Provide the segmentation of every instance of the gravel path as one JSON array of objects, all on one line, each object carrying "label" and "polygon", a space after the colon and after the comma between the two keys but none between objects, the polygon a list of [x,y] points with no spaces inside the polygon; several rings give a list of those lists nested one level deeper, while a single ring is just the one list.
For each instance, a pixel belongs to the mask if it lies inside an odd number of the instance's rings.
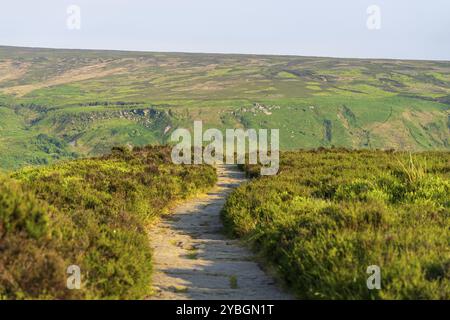
[{"label": "gravel path", "polygon": [[288,299],[292,297],[280,290],[269,276],[264,273],[255,261],[253,254],[236,240],[228,239],[222,232],[220,213],[228,193],[245,180],[244,175],[233,166],[219,166],[217,170],[219,178],[216,188],[206,195],[189,201],[175,208],[171,214],[164,217],[160,224],[152,229],[150,235],[154,252],[154,265],[153,284],[155,295],[150,299],[192,299],[196,300],[207,299],[211,300],[220,299]]}]

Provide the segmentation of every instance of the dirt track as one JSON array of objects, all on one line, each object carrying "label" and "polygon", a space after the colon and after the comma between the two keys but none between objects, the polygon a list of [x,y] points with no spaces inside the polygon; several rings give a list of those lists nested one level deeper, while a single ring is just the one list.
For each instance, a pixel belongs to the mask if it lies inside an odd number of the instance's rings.
[{"label": "dirt track", "polygon": [[228,239],[222,232],[220,213],[228,193],[245,180],[243,174],[234,167],[226,166],[219,166],[218,171],[219,180],[215,189],[206,195],[189,201],[175,208],[171,214],[166,216],[160,224],[151,230],[150,235],[154,252],[154,266],[153,283],[155,294],[151,299],[208,299],[212,300],[219,299],[290,299],[291,297],[278,288],[272,279],[264,273],[256,262],[252,253],[237,240]]}]

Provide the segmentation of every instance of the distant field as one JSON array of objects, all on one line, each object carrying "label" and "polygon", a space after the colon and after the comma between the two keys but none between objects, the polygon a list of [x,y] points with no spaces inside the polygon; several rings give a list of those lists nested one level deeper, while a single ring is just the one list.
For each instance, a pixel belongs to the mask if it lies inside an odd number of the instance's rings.
[{"label": "distant field", "polygon": [[[249,175],[258,178],[240,186],[228,198],[223,213],[226,229],[231,233],[246,240],[274,269],[299,298],[308,299],[450,299],[450,152],[429,152],[414,154],[365,150],[353,151],[338,149],[323,150],[282,152],[279,176],[257,177],[260,171],[257,166],[249,166],[245,168]],[[366,282],[368,277],[367,268],[373,265],[379,266],[381,271],[381,290],[368,290]]]},{"label": "distant field", "polygon": [[449,150],[450,62],[344,59],[279,56],[161,53],[36,49],[0,47],[0,168],[14,168],[29,164],[43,164],[62,159],[101,154],[118,144],[142,145],[165,142],[176,127],[192,127],[193,120],[203,120],[207,126],[223,129],[233,127],[280,128],[281,148],[286,149],[338,146],[357,148],[392,148],[406,150]]}]

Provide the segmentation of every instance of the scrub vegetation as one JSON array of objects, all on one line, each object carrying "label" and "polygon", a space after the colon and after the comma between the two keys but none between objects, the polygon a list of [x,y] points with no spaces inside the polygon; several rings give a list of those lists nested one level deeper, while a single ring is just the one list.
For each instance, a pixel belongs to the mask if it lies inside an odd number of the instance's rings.
[{"label": "scrub vegetation", "polygon": [[[126,148],[115,148],[111,154],[103,157],[65,162],[45,167],[24,169],[0,178],[0,299],[72,299],[77,298],[128,299],[143,298],[151,293],[152,255],[146,229],[174,203],[212,187],[216,181],[215,170],[209,166],[182,166],[170,164],[170,147],[142,147],[130,151]],[[77,265],[81,268],[82,290],[70,290],[66,287],[67,269],[70,265]]]},{"label": "scrub vegetation", "polygon": [[[236,189],[227,200],[223,213],[223,218],[228,231],[233,235],[244,238],[267,262],[271,264],[299,298],[314,299],[450,299],[450,152],[430,152],[415,154],[387,151],[351,151],[343,149],[286,152],[282,153],[280,171],[276,177],[258,177],[260,171],[257,166],[244,166],[248,175],[256,178]],[[369,276],[366,272],[371,264],[381,267],[381,290],[368,290],[366,281]]]}]

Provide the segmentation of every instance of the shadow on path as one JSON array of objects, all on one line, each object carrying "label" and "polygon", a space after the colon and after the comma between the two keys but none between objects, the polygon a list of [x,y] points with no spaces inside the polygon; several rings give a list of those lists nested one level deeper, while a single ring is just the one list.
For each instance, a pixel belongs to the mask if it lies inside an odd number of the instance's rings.
[{"label": "shadow on path", "polygon": [[218,166],[217,171],[219,179],[216,188],[204,196],[190,200],[174,209],[172,213],[164,218],[160,224],[151,230],[150,235],[154,252],[154,267],[153,284],[155,295],[150,299],[207,299],[211,300],[218,299],[224,300],[233,299],[237,300],[248,299],[290,299],[291,296],[281,291],[270,277],[265,274],[254,260],[254,255],[237,240],[228,239],[222,232],[223,226],[220,217],[220,213],[229,192],[245,180],[244,175],[234,166]]}]

